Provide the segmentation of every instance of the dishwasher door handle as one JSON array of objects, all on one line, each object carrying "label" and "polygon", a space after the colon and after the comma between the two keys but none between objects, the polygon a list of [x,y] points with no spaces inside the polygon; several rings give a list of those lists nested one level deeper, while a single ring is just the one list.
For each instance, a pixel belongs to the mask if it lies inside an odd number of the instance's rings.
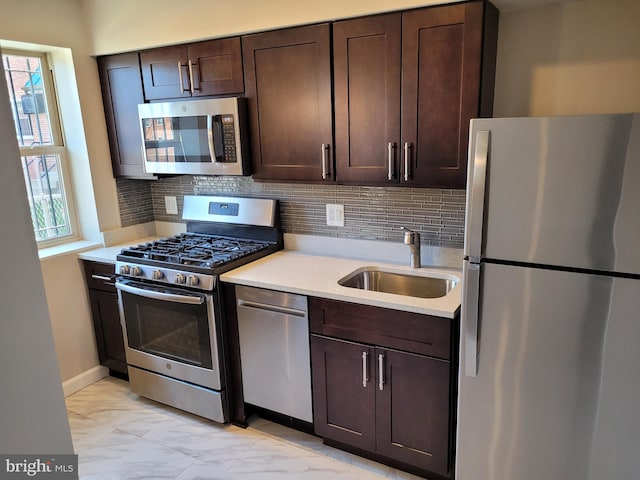
[{"label": "dishwasher door handle", "polygon": [[300,317],[306,317],[307,313],[301,310],[285,307],[244,300],[242,299],[238,299],[237,302],[238,307],[243,307],[252,309],[263,310],[275,313]]}]

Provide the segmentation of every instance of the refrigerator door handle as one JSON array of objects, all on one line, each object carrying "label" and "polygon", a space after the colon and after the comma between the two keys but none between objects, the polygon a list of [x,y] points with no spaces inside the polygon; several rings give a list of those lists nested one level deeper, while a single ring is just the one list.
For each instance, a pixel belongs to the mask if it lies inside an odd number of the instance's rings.
[{"label": "refrigerator door handle", "polygon": [[476,377],[478,369],[479,338],[478,334],[479,318],[480,280],[480,273],[481,265],[472,263],[465,261],[463,268],[463,307],[461,313],[461,323],[464,329],[464,347],[465,356],[464,367],[465,375],[471,377]]},{"label": "refrigerator door handle", "polygon": [[482,253],[482,238],[484,215],[485,187],[489,149],[490,135],[489,131],[480,130],[476,132],[474,155],[473,156],[473,169],[468,187],[469,195],[467,207],[468,212],[467,233],[467,241],[465,255],[474,261],[479,261]]}]

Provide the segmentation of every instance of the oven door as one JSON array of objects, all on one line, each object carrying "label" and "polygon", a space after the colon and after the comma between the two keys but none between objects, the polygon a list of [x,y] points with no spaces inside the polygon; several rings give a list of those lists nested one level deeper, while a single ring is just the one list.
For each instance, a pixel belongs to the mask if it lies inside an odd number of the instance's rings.
[{"label": "oven door", "polygon": [[127,364],[186,382],[216,390],[221,390],[220,362],[218,353],[213,296],[210,294],[151,284],[120,278],[116,283],[119,297],[120,311],[123,327]]}]

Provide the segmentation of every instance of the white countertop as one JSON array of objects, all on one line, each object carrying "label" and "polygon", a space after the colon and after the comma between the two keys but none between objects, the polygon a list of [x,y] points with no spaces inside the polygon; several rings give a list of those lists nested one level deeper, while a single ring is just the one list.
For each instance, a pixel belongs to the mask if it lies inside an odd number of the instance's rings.
[{"label": "white countertop", "polygon": [[297,251],[283,250],[221,275],[220,279],[225,282],[332,299],[450,318],[454,318],[460,307],[461,293],[461,285],[460,281],[445,297],[426,299],[357,289],[339,285],[337,281],[357,269],[367,266],[371,266],[399,273],[428,276],[454,276],[461,280],[461,270],[456,268],[436,267],[426,267],[412,270],[409,266],[383,262],[318,255]]},{"label": "white countertop", "polygon": [[110,263],[115,264],[116,260],[116,256],[120,253],[123,248],[148,242],[162,238],[159,236],[151,236],[125,242],[121,244],[98,248],[84,251],[79,253],[78,256],[80,259],[105,263]]},{"label": "white countertop", "polygon": [[[453,276],[461,280],[461,268],[440,266],[412,269],[408,266],[406,246],[390,243],[339,239],[299,235],[285,235],[285,249],[221,275],[220,279],[225,282],[326,298],[450,318],[454,318],[460,307],[461,297],[461,281],[445,297],[426,299],[357,289],[339,285],[337,281],[357,269],[368,266],[409,274],[429,276]],[[115,245],[88,250],[78,254],[80,259],[115,264],[117,256],[123,248],[144,243],[165,237],[167,235],[154,235],[131,240]],[[461,265],[460,252],[455,250],[423,246],[423,265],[439,262],[450,265]],[[334,255],[325,255],[323,251],[330,251]],[[378,261],[387,257],[389,261]]]}]

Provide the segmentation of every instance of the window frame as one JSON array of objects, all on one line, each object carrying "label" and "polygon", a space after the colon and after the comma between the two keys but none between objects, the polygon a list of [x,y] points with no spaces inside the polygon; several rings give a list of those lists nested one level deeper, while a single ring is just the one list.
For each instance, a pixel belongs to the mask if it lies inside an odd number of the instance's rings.
[{"label": "window frame", "polygon": [[[42,50],[25,50],[13,48],[2,48],[2,55],[9,55],[36,58],[40,59],[42,87],[44,91],[49,121],[49,126],[52,143],[48,145],[38,145],[24,146],[18,145],[20,156],[19,162],[23,168],[26,157],[54,155],[58,157],[59,181],[62,187],[63,197],[67,212],[70,232],[71,233],[50,238],[38,240],[34,228],[34,235],[39,249],[46,248],[76,241],[80,238],[74,198],[71,182],[71,175],[63,127],[55,81],[55,71],[50,53]],[[31,194],[26,190],[28,200]]]}]

